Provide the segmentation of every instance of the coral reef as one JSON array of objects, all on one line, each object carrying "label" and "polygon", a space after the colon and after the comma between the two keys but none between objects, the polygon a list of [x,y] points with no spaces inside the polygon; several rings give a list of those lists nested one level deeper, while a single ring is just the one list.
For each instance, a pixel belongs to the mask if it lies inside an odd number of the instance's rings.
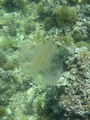
[{"label": "coral reef", "polygon": [[[90,88],[89,90],[89,85],[88,80],[90,79],[90,75],[88,73],[90,72],[89,67],[90,65],[89,58],[90,60],[89,55],[90,54],[84,55],[84,51],[86,51],[87,51],[86,53],[88,53],[88,52],[89,51],[85,50],[85,48],[81,48],[81,50],[76,48],[73,52],[73,56],[68,58],[70,59],[66,61],[68,62],[66,62],[68,67],[69,72],[66,72],[62,74],[60,79],[62,78],[67,80],[67,83],[68,87],[66,89],[66,94],[62,96],[62,97],[59,103],[60,103],[60,105],[65,107],[67,111],[67,113],[70,117],[70,119],[73,119],[76,115],[76,118],[85,119],[86,116],[90,117],[89,116],[88,112],[90,108],[88,106],[89,98],[90,97],[88,92],[89,92]],[[69,114],[69,113],[73,114],[73,116]],[[84,56],[82,59],[83,54]],[[76,99],[75,100],[75,101],[72,100]],[[68,103],[66,104],[65,104],[66,102]],[[87,95],[88,97],[86,97]],[[68,102],[66,101],[70,101]],[[70,62],[71,61],[73,62]],[[86,61],[88,62],[85,62]],[[62,101],[64,102],[61,102]]]},{"label": "coral reef", "polygon": [[90,4],[90,0],[0,0],[0,120],[90,120]]}]

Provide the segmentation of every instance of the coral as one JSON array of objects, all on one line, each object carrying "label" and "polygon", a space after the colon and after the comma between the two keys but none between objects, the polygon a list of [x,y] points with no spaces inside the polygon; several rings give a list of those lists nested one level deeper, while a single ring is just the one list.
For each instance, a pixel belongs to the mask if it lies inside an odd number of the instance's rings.
[{"label": "coral", "polygon": [[58,26],[59,24],[60,26],[66,24],[67,23],[71,23],[69,24],[74,23],[75,23],[77,19],[77,16],[76,11],[74,7],[68,7],[63,5],[59,7],[56,12],[58,13],[56,13],[57,19]]},{"label": "coral", "polygon": [[[59,79],[61,80],[66,79],[67,83],[67,87],[64,88],[66,88],[65,90],[66,94],[63,94],[59,102],[60,104],[60,106],[64,106],[66,111],[66,116],[71,116],[68,118],[72,120],[75,119],[80,119],[84,120],[87,115],[87,118],[89,118],[90,114],[89,115],[90,107],[89,108],[87,104],[88,104],[90,96],[89,93],[90,89],[89,87],[90,71],[89,66],[90,68],[90,53],[87,49],[83,47],[84,48],[73,48],[72,54],[66,62],[67,66],[67,71],[63,72],[60,77]],[[86,96],[88,97],[85,97]]]}]

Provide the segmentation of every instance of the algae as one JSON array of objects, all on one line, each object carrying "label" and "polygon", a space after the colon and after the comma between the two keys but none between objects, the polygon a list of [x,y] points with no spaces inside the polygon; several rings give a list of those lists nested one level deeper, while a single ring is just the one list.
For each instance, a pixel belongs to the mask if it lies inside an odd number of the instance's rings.
[{"label": "algae", "polygon": [[1,106],[0,107],[0,118],[1,118],[6,115],[7,115],[6,108],[7,107]]},{"label": "algae", "polygon": [[68,23],[72,24],[70,23],[75,23],[77,19],[77,16],[76,11],[74,7],[70,7],[63,5],[59,7],[56,12],[58,12],[56,14],[57,18],[58,19],[56,19],[59,26],[61,26]]}]

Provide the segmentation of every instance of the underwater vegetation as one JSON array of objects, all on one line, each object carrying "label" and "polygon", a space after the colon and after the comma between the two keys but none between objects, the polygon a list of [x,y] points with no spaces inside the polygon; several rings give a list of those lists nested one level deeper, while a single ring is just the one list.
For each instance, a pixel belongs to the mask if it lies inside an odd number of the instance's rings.
[{"label": "underwater vegetation", "polygon": [[[40,21],[44,20],[47,21],[46,24],[47,23],[48,24],[48,21],[47,20],[49,17],[51,19],[52,23],[50,24],[52,24],[57,21],[54,20],[55,16],[53,13],[53,10],[51,9],[51,5],[48,4],[48,8],[47,5],[47,1],[46,3],[42,2],[39,2],[38,6],[37,7],[37,12],[39,16],[40,20]],[[45,20],[45,19],[46,19],[46,20]]]},{"label": "underwater vegetation", "polygon": [[47,10],[45,8],[45,4],[41,2],[38,4],[37,11],[41,19],[42,19],[46,18],[44,17],[47,16]]},{"label": "underwater vegetation", "polygon": [[63,64],[63,69],[64,69],[68,68],[66,66],[66,61],[68,60],[68,56],[70,56],[70,54],[68,50],[67,50],[65,46],[64,47],[63,45],[58,48],[58,53],[57,53],[59,57]]},{"label": "underwater vegetation", "polygon": [[8,60],[7,55],[9,52],[11,54],[13,51],[17,49],[17,44],[15,40],[13,39],[8,39],[10,40],[5,39],[1,41],[0,44],[0,67],[1,67],[5,70],[14,70],[15,69],[17,65],[15,64],[17,64],[15,59]]},{"label": "underwater vegetation", "polygon": [[47,10],[46,8],[46,4],[45,4],[41,2],[40,2],[37,8],[37,12],[41,20],[44,20],[44,26],[45,30],[50,30],[50,29],[54,27],[52,26],[62,27],[63,25],[70,24],[75,24],[77,20],[77,15],[75,7],[71,7],[64,5],[59,6],[57,9],[57,7],[54,9],[55,8],[51,9],[48,8],[52,6],[47,7]]},{"label": "underwater vegetation", "polygon": [[0,67],[2,67],[6,62],[6,56],[4,52],[5,51],[0,50]]},{"label": "underwater vegetation", "polygon": [[45,30],[50,30],[53,26],[54,28],[55,22],[51,17],[46,17],[44,20],[44,26]]},{"label": "underwater vegetation", "polygon": [[[62,60],[60,58],[58,54],[56,45],[52,41],[48,40],[50,41],[47,41],[43,44],[39,45],[36,47],[28,49],[26,45],[22,46],[20,51],[18,60],[20,64],[20,66],[25,74],[30,76],[34,79],[34,83],[35,82],[42,85],[44,84],[45,85],[56,84],[57,79],[58,79],[63,68]],[[23,49],[24,46],[24,51]]]},{"label": "underwater vegetation", "polygon": [[40,104],[41,103],[42,105],[42,103],[39,99],[39,105],[41,106],[36,106],[37,111],[38,109],[38,115],[39,113],[42,117],[46,118],[47,116],[49,117],[45,120],[61,120],[62,118],[63,116],[64,118],[64,112],[65,114],[64,107],[59,105],[59,100],[61,95],[64,94],[65,90],[65,87],[61,86],[62,87],[58,87],[54,88],[54,87],[47,88],[46,94],[45,95],[44,104],[43,108]]},{"label": "underwater vegetation", "polygon": [[10,61],[5,64],[4,64],[2,68],[5,70],[14,70],[16,68],[16,64],[15,60],[11,60],[13,61]]},{"label": "underwater vegetation", "polygon": [[6,115],[7,114],[6,109],[4,106],[0,106],[0,118]]},{"label": "underwater vegetation", "polygon": [[4,7],[7,12],[11,12],[15,10],[14,9],[16,8],[16,6],[14,2],[14,0],[2,0],[1,3],[3,7]]},{"label": "underwater vegetation", "polygon": [[84,47],[88,48],[89,51],[90,49],[90,43],[88,43],[84,41],[78,41],[80,42],[76,42],[76,46],[79,47]]},{"label": "underwater vegetation", "polygon": [[1,2],[2,6],[4,6],[7,12],[11,12],[16,10],[19,9],[25,10],[23,9],[25,9],[25,5],[30,1],[28,0],[18,0],[20,1],[16,0],[2,0]]},{"label": "underwater vegetation", "polygon": [[63,36],[61,40],[61,43],[66,46],[69,46],[73,43],[73,39],[71,35],[67,34],[68,35]]},{"label": "underwater vegetation", "polygon": [[83,3],[88,2],[88,0],[72,0],[72,2],[80,4],[85,4]]},{"label": "underwater vegetation", "polygon": [[70,7],[63,5],[59,7],[56,12],[56,17],[57,15],[56,19],[59,26],[63,25],[67,23],[75,23],[77,19],[77,16],[76,11],[74,7]]},{"label": "underwater vegetation", "polygon": [[32,32],[36,30],[36,26],[35,22],[29,21],[31,20],[26,20],[24,26],[24,30],[26,35],[28,35]]},{"label": "underwater vegetation", "polygon": [[3,39],[0,43],[0,48],[5,51],[7,51],[11,49],[12,50],[16,50],[18,48],[17,45],[16,41],[12,38],[8,39]]},{"label": "underwater vegetation", "polygon": [[2,28],[5,23],[5,20],[4,20],[0,18],[0,30]]}]

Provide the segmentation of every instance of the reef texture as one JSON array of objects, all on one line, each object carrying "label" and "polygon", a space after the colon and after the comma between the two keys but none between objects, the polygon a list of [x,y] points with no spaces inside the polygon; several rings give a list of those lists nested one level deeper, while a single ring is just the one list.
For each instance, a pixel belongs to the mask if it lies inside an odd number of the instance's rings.
[{"label": "reef texture", "polygon": [[89,0],[0,0],[0,120],[90,120],[90,4]]}]

